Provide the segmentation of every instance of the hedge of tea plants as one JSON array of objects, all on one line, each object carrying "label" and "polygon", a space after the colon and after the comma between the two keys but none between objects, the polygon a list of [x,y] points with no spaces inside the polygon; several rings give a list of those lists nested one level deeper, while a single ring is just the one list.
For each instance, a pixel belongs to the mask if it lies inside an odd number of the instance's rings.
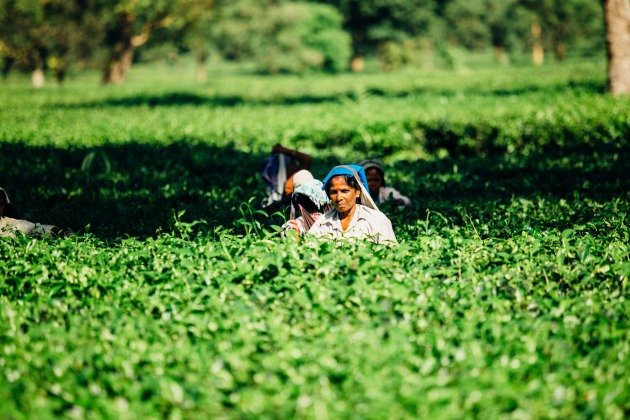
[{"label": "hedge of tea plants", "polygon": [[[0,180],[21,218],[72,228],[75,234],[66,238],[0,238],[0,416],[4,418],[93,417],[250,417],[347,418],[574,417],[625,418],[630,411],[628,278],[630,274],[629,187],[630,100],[606,95],[601,63],[520,68],[444,74],[412,71],[385,74],[262,77],[219,67],[203,86],[157,66],[135,69],[127,85],[97,89],[94,75],[78,75],[64,86],[32,91],[26,80],[9,79],[0,88]],[[388,181],[414,201],[408,208],[382,207],[393,223],[400,245],[391,247],[361,242],[335,242],[279,236],[278,227],[286,215],[260,209],[264,188],[259,174],[265,154],[278,142],[313,154],[313,173],[321,179],[331,165],[372,156],[384,158]]]}]

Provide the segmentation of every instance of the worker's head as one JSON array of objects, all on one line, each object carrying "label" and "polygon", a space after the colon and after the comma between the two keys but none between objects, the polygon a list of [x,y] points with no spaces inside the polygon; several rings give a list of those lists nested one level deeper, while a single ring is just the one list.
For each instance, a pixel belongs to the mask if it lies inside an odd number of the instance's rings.
[{"label": "worker's head", "polygon": [[360,165],[364,168],[370,192],[372,196],[378,195],[380,188],[386,186],[385,182],[384,173],[383,167],[381,162],[377,160],[371,159],[360,162]]},{"label": "worker's head", "polygon": [[339,211],[345,212],[345,210],[341,210],[340,206],[344,208],[349,206],[351,208],[358,203],[377,210],[377,207],[367,190],[367,182],[364,170],[362,166],[351,164],[333,167],[323,181],[324,189],[331,201]]}]

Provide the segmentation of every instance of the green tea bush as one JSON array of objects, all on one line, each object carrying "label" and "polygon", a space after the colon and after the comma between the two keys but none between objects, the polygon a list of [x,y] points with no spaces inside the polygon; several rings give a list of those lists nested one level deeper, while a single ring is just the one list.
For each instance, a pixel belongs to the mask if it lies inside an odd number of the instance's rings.
[{"label": "green tea bush", "polygon": [[[628,100],[605,96],[599,65],[450,74],[402,72],[387,74],[265,78],[219,69],[207,84],[197,86],[175,77],[160,81],[159,67],[134,69],[127,86],[93,90],[89,76],[34,92],[21,80],[6,82],[0,92],[0,181],[24,219],[72,227],[78,234],[67,238],[0,238],[0,417],[245,417],[352,418],[568,417],[625,418],[628,410],[630,231]],[[388,182],[413,199],[409,208],[381,207],[392,220],[400,244],[394,248],[370,243],[281,238],[277,227],[286,216],[260,210],[263,188],[259,173],[265,156],[277,141],[314,154],[313,174],[321,178],[332,165],[374,155],[385,158]]]}]

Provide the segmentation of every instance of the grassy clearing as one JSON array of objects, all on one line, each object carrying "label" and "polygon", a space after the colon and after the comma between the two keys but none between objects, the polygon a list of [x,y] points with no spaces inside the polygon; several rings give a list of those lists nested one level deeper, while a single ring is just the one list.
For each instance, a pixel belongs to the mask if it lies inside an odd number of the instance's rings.
[{"label": "grassy clearing", "polygon": [[[205,85],[194,85],[173,72],[170,80],[157,68],[137,69],[128,85],[97,90],[89,77],[71,81],[66,87],[33,91],[21,80],[4,84],[0,93],[0,181],[26,219],[69,225],[81,234],[64,240],[3,239],[0,243],[0,395],[2,416],[240,416],[293,417],[559,417],[574,416],[622,418],[630,411],[628,305],[630,188],[629,184],[630,101],[603,95],[603,66],[584,64],[568,67],[444,73],[415,73],[263,78],[217,70]],[[415,201],[408,209],[382,208],[390,215],[401,245],[394,249],[363,243],[296,242],[277,238],[273,226],[281,216],[264,217],[255,211],[263,190],[257,173],[265,153],[277,141],[306,149],[317,158],[313,172],[321,178],[330,165],[369,154],[382,155],[390,167],[389,180]],[[82,171],[81,164],[89,152],[96,152],[93,166]]]}]

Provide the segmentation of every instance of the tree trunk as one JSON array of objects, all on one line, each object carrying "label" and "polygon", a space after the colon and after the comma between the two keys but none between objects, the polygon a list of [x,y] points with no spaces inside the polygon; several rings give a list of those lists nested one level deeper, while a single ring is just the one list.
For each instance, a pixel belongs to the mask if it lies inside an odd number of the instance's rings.
[{"label": "tree trunk", "polygon": [[495,46],[494,49],[497,60],[501,65],[506,65],[508,61],[504,46]]},{"label": "tree trunk", "polygon": [[38,88],[42,88],[45,84],[45,76],[44,71],[42,67],[39,66],[33,70],[31,75],[31,79],[33,87]]},{"label": "tree trunk", "polygon": [[102,79],[103,84],[120,84],[124,82],[133,60],[134,50],[134,45],[132,41],[133,35],[133,18],[125,14],[120,17],[115,30],[109,35],[113,42],[108,60]]},{"label": "tree trunk", "polygon": [[352,57],[350,64],[350,69],[351,67],[352,72],[360,72],[363,70],[364,66],[364,58],[361,56],[356,56]]},{"label": "tree trunk", "polygon": [[564,42],[558,41],[559,42],[554,42],[554,53],[556,60],[562,62],[566,57],[566,45]]},{"label": "tree trunk", "polygon": [[614,95],[630,94],[630,0],[602,0],[604,7],[604,15],[606,31],[606,38],[608,62],[608,81],[609,91]]},{"label": "tree trunk", "polygon": [[540,23],[537,19],[532,22],[531,28],[532,38],[532,55],[533,63],[538,66],[542,65],[544,61],[544,50],[542,44],[542,32]]},{"label": "tree trunk", "polygon": [[422,68],[427,69],[433,69],[434,65],[433,60],[433,47],[429,39],[422,39]]},{"label": "tree trunk", "polygon": [[133,60],[134,48],[130,45],[124,48],[116,48],[116,52],[110,57],[103,79],[103,84],[120,84],[124,82]]},{"label": "tree trunk", "polygon": [[196,56],[196,80],[201,83],[205,82],[207,77],[206,72],[206,68],[207,56],[206,52],[200,51]]},{"label": "tree trunk", "polygon": [[[356,73],[361,72],[364,68],[365,63],[364,60],[364,45],[363,45],[366,35],[363,29],[359,29],[351,30],[352,54],[350,62],[350,67],[351,71]],[[357,16],[358,12],[357,5],[353,5],[350,11],[351,16],[355,15],[354,19],[360,20]]]},{"label": "tree trunk", "polygon": [[45,83],[45,75],[44,70],[46,53],[42,48],[38,48],[34,48],[30,57],[32,61],[31,63],[33,69],[31,74],[31,78],[32,86],[36,88],[42,88]]},{"label": "tree trunk", "polygon": [[7,78],[9,73],[15,62],[15,60],[11,57],[5,57],[3,62],[1,71],[3,79]]},{"label": "tree trunk", "polygon": [[54,70],[56,71],[54,72],[57,83],[61,85],[65,80],[67,73],[65,66],[60,66]]}]

